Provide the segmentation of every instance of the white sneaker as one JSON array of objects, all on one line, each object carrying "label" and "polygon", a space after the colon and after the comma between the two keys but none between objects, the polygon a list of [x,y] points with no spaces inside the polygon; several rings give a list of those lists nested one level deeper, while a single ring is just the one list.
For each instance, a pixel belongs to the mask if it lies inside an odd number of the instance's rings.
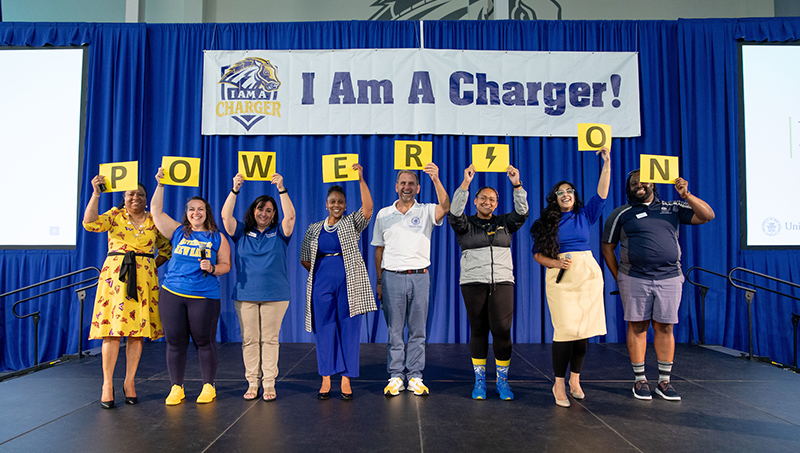
[{"label": "white sneaker", "polygon": [[428,387],[424,385],[422,378],[410,378],[408,382],[408,390],[413,391],[415,395],[419,396],[428,395],[429,391]]},{"label": "white sneaker", "polygon": [[389,380],[388,384],[384,389],[384,395],[388,395],[395,396],[399,395],[399,392],[405,390],[404,384],[402,378],[398,377],[394,377]]}]

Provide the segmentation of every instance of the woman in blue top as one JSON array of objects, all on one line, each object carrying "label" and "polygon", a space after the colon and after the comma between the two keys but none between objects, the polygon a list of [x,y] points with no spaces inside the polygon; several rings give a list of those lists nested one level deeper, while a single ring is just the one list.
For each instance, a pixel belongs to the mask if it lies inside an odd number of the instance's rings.
[{"label": "woman in blue top", "polygon": [[245,400],[257,399],[259,383],[263,386],[263,399],[270,402],[276,399],[275,380],[278,373],[279,335],[281,324],[289,303],[290,293],[287,265],[287,249],[295,223],[295,209],[280,174],[275,173],[270,181],[278,189],[284,220],[279,219],[276,202],[270,195],[262,195],[256,198],[246,211],[243,222],[238,222],[233,216],[236,200],[244,180],[240,173],[233,178],[233,186],[223,206],[221,214],[224,226],[235,245],[236,285],[232,296],[240,323],[245,377],[248,382],[248,389],[244,395]]},{"label": "woman in blue top", "polygon": [[305,324],[306,330],[314,333],[317,351],[318,371],[323,380],[317,398],[324,400],[330,398],[331,374],[341,374],[341,399],[350,401],[353,397],[350,378],[359,376],[359,344],[361,332],[361,319],[360,315],[377,309],[368,274],[358,243],[362,232],[368,225],[373,211],[373,202],[360,165],[355,163],[352,168],[358,172],[361,198],[361,208],[349,214],[345,214],[347,204],[343,189],[337,185],[331,187],[327,193],[326,204],[329,214],[325,220],[309,225],[302,243],[300,257],[301,263],[309,272],[306,295]]},{"label": "woman in blue top", "polygon": [[570,394],[576,399],[584,399],[584,394],[580,385],[580,372],[590,337],[606,334],[603,292],[603,277],[602,272],[590,249],[590,226],[598,221],[602,213],[610,182],[610,150],[604,146],[597,154],[601,154],[604,162],[596,193],[585,207],[573,184],[563,180],[556,184],[546,197],[547,205],[531,228],[531,233],[534,243],[534,260],[546,267],[545,284],[548,305],[554,330],[552,348],[555,383],[552,391],[558,406],[569,407],[565,381],[567,367],[571,370],[570,383]]},{"label": "woman in blue top", "polygon": [[216,277],[230,271],[231,265],[229,244],[218,230],[208,202],[200,197],[192,197],[187,203],[181,224],[163,212],[163,169],[159,168],[156,177],[158,184],[151,201],[151,210],[156,227],[166,237],[170,238],[173,246],[172,258],[168,264],[166,273],[161,281],[160,308],[162,323],[167,344],[166,359],[172,387],[166,405],[176,405],[181,403],[185,396],[183,385],[190,334],[197,348],[203,384],[202,391],[197,399],[197,403],[208,403],[214,400],[216,395],[214,382],[217,366],[216,343],[216,332],[220,311],[220,284]]}]

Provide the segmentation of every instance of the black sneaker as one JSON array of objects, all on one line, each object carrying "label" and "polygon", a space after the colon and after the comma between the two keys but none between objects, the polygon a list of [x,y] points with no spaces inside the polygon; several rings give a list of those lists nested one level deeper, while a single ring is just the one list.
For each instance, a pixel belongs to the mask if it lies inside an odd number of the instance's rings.
[{"label": "black sneaker", "polygon": [[647,381],[643,380],[639,380],[635,382],[635,383],[632,389],[633,395],[634,393],[635,398],[642,400],[652,400],[652,397]]},{"label": "black sneaker", "polygon": [[681,397],[677,393],[669,381],[663,381],[659,382],[655,390],[655,393],[660,396],[664,399],[670,401],[680,401]]}]

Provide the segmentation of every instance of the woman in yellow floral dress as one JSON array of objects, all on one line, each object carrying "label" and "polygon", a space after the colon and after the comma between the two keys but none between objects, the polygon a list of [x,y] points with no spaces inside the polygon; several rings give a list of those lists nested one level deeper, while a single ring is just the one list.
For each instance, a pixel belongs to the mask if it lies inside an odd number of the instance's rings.
[{"label": "woman in yellow floral dress", "polygon": [[[101,192],[99,185],[104,183],[104,178],[98,174],[91,181],[94,191],[85,211],[83,225],[88,232],[108,232],[108,254],[100,273],[90,331],[90,339],[102,339],[102,357],[103,379],[101,406],[107,409],[114,408],[113,376],[122,337],[127,337],[126,355],[127,363],[123,391],[127,405],[138,403],[134,380],[142,350],[144,336],[154,340],[163,336],[158,307],[159,284],[156,268],[171,257],[171,244],[156,228],[150,213],[145,211],[147,196],[144,186],[140,183],[138,189],[124,192],[124,203],[98,216],[98,205]],[[135,281],[136,285],[129,287],[127,282]]]}]

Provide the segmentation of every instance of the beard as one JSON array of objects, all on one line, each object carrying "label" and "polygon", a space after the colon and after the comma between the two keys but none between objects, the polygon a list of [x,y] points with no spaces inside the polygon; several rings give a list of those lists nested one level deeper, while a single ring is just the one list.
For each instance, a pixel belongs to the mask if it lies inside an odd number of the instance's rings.
[{"label": "beard", "polygon": [[647,201],[653,194],[653,189],[652,185],[650,186],[643,186],[644,192],[641,196],[637,195],[636,191],[630,190],[629,189],[628,196],[630,200],[638,203],[642,203]]}]

